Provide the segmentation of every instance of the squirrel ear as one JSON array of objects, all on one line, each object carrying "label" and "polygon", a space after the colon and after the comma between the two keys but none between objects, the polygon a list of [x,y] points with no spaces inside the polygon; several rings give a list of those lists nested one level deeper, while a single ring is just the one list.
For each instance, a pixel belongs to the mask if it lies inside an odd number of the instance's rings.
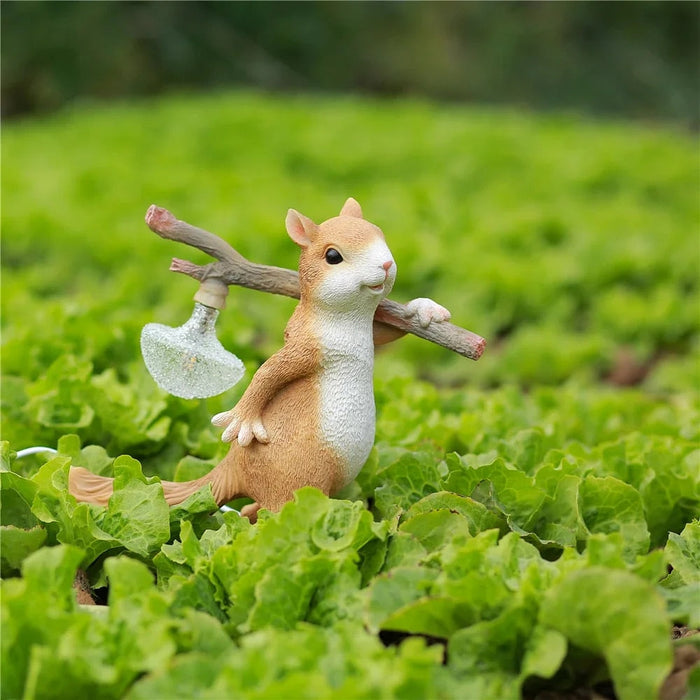
[{"label": "squirrel ear", "polygon": [[340,212],[340,216],[349,216],[357,218],[363,218],[363,214],[360,205],[354,198],[351,197],[347,199]]},{"label": "squirrel ear", "polygon": [[307,247],[310,243],[318,228],[312,220],[293,209],[289,209],[287,215],[285,222],[287,231],[291,239],[301,247]]}]

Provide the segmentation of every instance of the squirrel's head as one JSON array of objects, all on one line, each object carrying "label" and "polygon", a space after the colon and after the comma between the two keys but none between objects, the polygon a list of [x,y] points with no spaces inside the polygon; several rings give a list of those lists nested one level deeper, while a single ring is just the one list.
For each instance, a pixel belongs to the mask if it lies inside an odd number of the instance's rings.
[{"label": "squirrel's head", "polygon": [[380,229],[363,218],[360,206],[355,199],[348,198],[338,216],[318,224],[291,208],[287,214],[286,225],[289,235],[302,249],[299,265],[300,284],[302,297],[330,308],[341,310],[375,308],[381,299],[389,294],[396,278],[396,265]]}]

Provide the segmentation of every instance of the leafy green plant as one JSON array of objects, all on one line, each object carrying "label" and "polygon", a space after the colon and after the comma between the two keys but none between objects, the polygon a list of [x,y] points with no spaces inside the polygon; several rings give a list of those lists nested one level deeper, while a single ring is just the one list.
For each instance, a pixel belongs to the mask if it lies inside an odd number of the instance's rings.
[{"label": "leafy green plant", "polygon": [[[697,168],[688,138],[665,132],[552,117],[435,107],[427,104],[268,98],[239,94],[69,111],[57,117],[9,125],[3,136],[3,300],[1,527],[3,698],[303,697],[514,698],[611,685],[622,700],[656,697],[673,664],[672,625],[699,627],[700,401],[697,389],[697,253],[688,232],[698,225]],[[429,295],[451,308],[455,321],[489,337],[488,351],[476,365],[412,337],[378,353],[376,372],[377,432],[375,448],[357,480],[336,500],[304,488],[278,514],[264,513],[254,527],[235,513],[219,513],[206,488],[172,510],[164,501],[159,479],[195,479],[226,454],[208,417],[233,405],[246,383],[206,402],[168,397],[151,382],[139,358],[138,334],[148,320],[179,324],[190,314],[192,282],[167,273],[167,257],[184,252],[154,236],[139,222],[150,200],[226,237],[252,260],[293,268],[295,255],[279,225],[289,205],[322,219],[351,193],[382,226],[399,264],[396,300]],[[249,374],[278,345],[293,302],[233,289],[219,326],[222,342],[245,360]],[[71,464],[115,477],[115,493],[107,508],[78,503],[66,491]],[[81,569],[101,606],[79,605],[71,586]],[[16,459],[16,450],[41,443],[58,448],[58,455]],[[347,133],[363,135],[349,149]],[[697,671],[687,682],[700,689]]]}]

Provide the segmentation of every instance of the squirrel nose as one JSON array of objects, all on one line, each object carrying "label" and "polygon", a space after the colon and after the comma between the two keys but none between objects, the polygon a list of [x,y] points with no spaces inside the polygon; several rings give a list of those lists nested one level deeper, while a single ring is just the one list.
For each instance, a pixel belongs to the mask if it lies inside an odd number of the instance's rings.
[{"label": "squirrel nose", "polygon": [[389,260],[382,264],[382,267],[387,273],[393,264],[393,260]]}]

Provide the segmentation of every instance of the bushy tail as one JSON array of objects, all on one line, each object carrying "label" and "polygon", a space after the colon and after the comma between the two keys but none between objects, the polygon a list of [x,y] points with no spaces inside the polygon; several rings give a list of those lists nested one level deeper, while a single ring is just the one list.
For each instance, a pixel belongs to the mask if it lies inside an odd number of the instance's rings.
[{"label": "bushy tail", "polygon": [[[206,475],[196,480],[181,482],[161,481],[166,501],[171,506],[182,502],[206,484],[211,484],[213,496],[219,506],[237,496],[242,495],[239,490],[235,473],[233,466],[227,457]],[[83,467],[71,467],[69,475],[69,491],[77,500],[106,506],[113,492],[113,478],[96,475]]]}]

